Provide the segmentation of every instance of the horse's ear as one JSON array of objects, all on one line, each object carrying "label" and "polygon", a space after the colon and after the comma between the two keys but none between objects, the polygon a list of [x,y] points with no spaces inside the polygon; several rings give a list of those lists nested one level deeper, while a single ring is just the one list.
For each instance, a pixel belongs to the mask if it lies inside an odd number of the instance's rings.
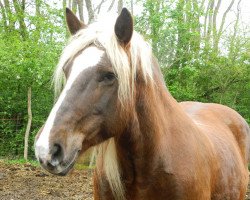
[{"label": "horse's ear", "polygon": [[86,26],[83,22],[79,20],[73,12],[68,8],[66,8],[66,20],[68,28],[71,34],[73,35],[78,31],[81,29],[85,28]]},{"label": "horse's ear", "polygon": [[125,8],[123,8],[120,15],[118,17],[115,24],[115,33],[120,43],[124,44],[122,45],[127,45],[130,41],[132,37],[133,31],[133,20],[131,15],[129,11]]}]

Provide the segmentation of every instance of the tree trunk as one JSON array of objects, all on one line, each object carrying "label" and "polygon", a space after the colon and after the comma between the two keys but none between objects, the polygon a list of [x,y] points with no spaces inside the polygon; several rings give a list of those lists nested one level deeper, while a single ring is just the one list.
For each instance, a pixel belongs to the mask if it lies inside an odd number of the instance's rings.
[{"label": "tree trunk", "polygon": [[41,6],[41,0],[35,0],[36,14],[36,16],[40,16],[41,14],[40,10]]},{"label": "tree trunk", "polygon": [[191,33],[195,33],[195,36],[192,36],[192,39],[190,43],[191,46],[190,47],[193,51],[195,55],[198,55],[200,50],[201,36],[201,30],[200,17],[203,9],[203,5],[200,7],[197,0],[193,0],[192,2],[193,16],[193,24],[191,28]]},{"label": "tree trunk", "polygon": [[208,3],[205,14],[204,19],[204,23],[203,34],[203,38],[206,38],[207,34],[207,28],[208,24],[206,23],[208,23],[207,18],[208,18],[209,10],[211,2],[211,0],[208,2]]},{"label": "tree trunk", "polygon": [[[65,15],[65,11],[67,6],[67,2],[68,1],[64,0],[62,2],[63,12],[64,10],[64,17]],[[64,19],[66,19],[65,17]]]},{"label": "tree trunk", "polygon": [[183,55],[183,53],[185,50],[185,45],[186,39],[185,37],[186,31],[184,26],[185,20],[184,12],[185,0],[179,0],[176,7],[176,12],[178,13],[176,17],[177,25],[177,45],[176,49],[175,58],[173,65],[174,67],[179,68],[184,62],[185,64],[185,59]]},{"label": "tree trunk", "polygon": [[7,19],[5,9],[1,1],[0,0],[0,5],[3,22],[5,32],[7,29]]},{"label": "tree trunk", "polygon": [[70,8],[72,11],[72,0],[69,0],[68,3],[69,10]]},{"label": "tree trunk", "polygon": [[89,19],[88,24],[89,24],[94,21],[95,17],[94,10],[93,9],[91,0],[85,0],[87,9],[88,11],[88,15]]},{"label": "tree trunk", "polygon": [[77,0],[77,4],[79,12],[79,16],[81,21],[84,22],[83,8],[83,0]]},{"label": "tree trunk", "polygon": [[118,14],[120,14],[122,10],[123,6],[123,0],[118,0],[118,5],[117,10]]},{"label": "tree trunk", "polygon": [[210,43],[211,35],[213,24],[213,18],[214,0],[212,0],[209,2],[208,9],[208,16],[207,27],[205,41],[205,49],[210,49]]},{"label": "tree trunk", "polygon": [[[42,16],[41,15],[41,7],[42,1],[40,0],[35,0],[35,4],[36,14],[37,19],[40,20]],[[38,41],[41,37],[41,23],[40,25],[39,20],[37,24],[36,22],[37,37],[37,39]]]},{"label": "tree trunk", "polygon": [[13,31],[15,30],[15,26],[14,23],[15,25],[15,20],[13,16],[13,14],[10,8],[10,4],[9,0],[4,0],[4,5],[5,9],[8,22],[8,31]]},{"label": "tree trunk", "polygon": [[28,93],[28,121],[25,134],[25,138],[24,151],[24,159],[27,160],[28,158],[28,142],[30,131],[32,119],[31,104],[31,89],[29,86]]},{"label": "tree trunk", "polygon": [[24,12],[25,9],[25,6],[26,0],[22,0],[21,4],[21,8]]},{"label": "tree trunk", "polygon": [[20,28],[19,26],[20,33],[24,41],[25,39],[26,41],[26,39],[28,35],[27,29],[24,19],[24,10],[22,10],[23,6],[19,4],[18,0],[13,0],[13,3],[14,7],[17,17],[19,24]]},{"label": "tree trunk", "polygon": [[[217,4],[214,10],[213,17],[213,29],[212,27],[213,35],[213,47],[215,47],[216,43],[215,43],[217,36],[217,22],[216,24],[217,20],[217,15],[221,4],[221,0],[218,0]],[[217,54],[217,51],[216,52]]]}]

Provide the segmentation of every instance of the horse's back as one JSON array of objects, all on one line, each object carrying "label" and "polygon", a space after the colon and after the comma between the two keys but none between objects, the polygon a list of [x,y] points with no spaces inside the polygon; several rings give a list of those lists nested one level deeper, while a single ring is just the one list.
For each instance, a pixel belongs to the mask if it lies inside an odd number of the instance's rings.
[{"label": "horse's back", "polygon": [[[190,117],[200,130],[201,134],[205,135],[211,143],[215,151],[218,158],[219,168],[219,172],[216,179],[218,184],[214,190],[213,199],[220,199],[225,196],[228,195],[234,199],[244,199],[245,189],[247,187],[248,179],[248,171],[247,167],[249,158],[250,140],[250,133],[248,124],[246,122],[237,112],[230,108],[219,104],[192,102],[184,102],[179,103],[189,117]],[[243,188],[239,191],[232,194],[232,190],[238,190],[235,188]],[[222,194],[225,190],[229,190],[226,193]]]},{"label": "horse's back", "polygon": [[219,127],[223,128],[225,127],[229,129],[233,135],[239,146],[240,150],[245,163],[248,163],[250,150],[250,131],[249,127],[247,123],[242,116],[232,109],[226,106],[218,104],[211,103],[189,102],[181,102],[180,104],[188,115],[198,126]]}]

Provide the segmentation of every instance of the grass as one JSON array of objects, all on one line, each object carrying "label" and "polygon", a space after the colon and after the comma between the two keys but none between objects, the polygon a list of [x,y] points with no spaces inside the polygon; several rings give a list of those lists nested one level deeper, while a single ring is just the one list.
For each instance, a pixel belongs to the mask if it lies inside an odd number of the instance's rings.
[{"label": "grass", "polygon": [[[20,165],[29,164],[33,166],[38,167],[40,166],[39,162],[35,160],[30,160],[26,161],[25,159],[21,158],[17,159],[19,158],[14,159],[12,158],[13,159],[4,158],[0,158],[0,162],[1,162],[8,165],[15,165],[19,164]],[[74,167],[74,168],[78,170],[83,170],[92,169],[95,167],[93,166],[89,166],[85,164],[80,163],[76,163]]]},{"label": "grass", "polygon": [[80,170],[94,169],[96,167],[94,166],[89,166],[85,164],[77,163],[76,163],[74,167],[75,169]]},{"label": "grass", "polygon": [[38,161],[34,160],[26,160],[22,158],[16,159],[11,159],[3,158],[5,159],[0,159],[0,161],[1,161],[6,164],[10,165],[21,164],[21,165],[25,164],[29,164],[33,166],[37,166],[35,167],[39,166],[39,165]]}]

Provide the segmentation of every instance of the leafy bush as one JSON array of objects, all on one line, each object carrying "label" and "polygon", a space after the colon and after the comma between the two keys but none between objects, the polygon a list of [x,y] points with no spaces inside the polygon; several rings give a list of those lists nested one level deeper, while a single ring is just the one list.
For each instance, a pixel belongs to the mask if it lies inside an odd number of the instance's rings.
[{"label": "leafy bush", "polygon": [[[65,42],[66,28],[60,24],[64,24],[64,19],[62,15],[63,11],[54,9],[50,10],[45,3],[43,16],[37,16],[26,14],[26,18],[31,28],[26,38],[21,37],[20,33],[16,30],[11,32],[7,32],[0,27],[0,75],[1,73],[0,83],[0,156],[18,156],[23,155],[24,141],[24,136],[28,119],[27,112],[27,96],[28,88],[31,87],[32,91],[32,97],[31,102],[33,118],[29,143],[29,154],[34,158],[33,144],[35,135],[46,119],[53,104],[53,89],[51,86],[51,78],[53,70],[57,63],[61,51]],[[47,14],[50,18],[45,17]]]}]

